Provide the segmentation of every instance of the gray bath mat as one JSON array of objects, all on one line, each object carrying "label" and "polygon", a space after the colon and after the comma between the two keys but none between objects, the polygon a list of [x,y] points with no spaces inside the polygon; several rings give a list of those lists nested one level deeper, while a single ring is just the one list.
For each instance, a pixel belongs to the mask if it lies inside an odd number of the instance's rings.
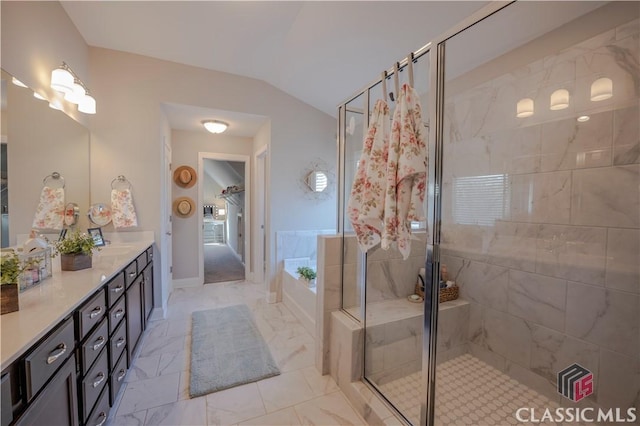
[{"label": "gray bath mat", "polygon": [[249,309],[246,305],[235,305],[227,307],[194,312],[192,316],[192,331],[190,396],[195,397],[281,374],[263,338],[254,322]]}]

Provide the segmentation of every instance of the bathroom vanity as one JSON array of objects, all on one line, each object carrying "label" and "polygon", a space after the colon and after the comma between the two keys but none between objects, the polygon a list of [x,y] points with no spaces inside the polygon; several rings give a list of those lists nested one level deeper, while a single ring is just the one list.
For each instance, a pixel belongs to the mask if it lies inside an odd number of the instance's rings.
[{"label": "bathroom vanity", "polygon": [[64,272],[55,269],[52,277],[40,285],[20,294],[20,311],[4,315],[0,318],[1,336],[1,426],[45,424],[68,425],[101,425],[106,423],[110,409],[114,404],[150,315],[153,303],[153,240],[109,245],[94,255],[92,269]]}]

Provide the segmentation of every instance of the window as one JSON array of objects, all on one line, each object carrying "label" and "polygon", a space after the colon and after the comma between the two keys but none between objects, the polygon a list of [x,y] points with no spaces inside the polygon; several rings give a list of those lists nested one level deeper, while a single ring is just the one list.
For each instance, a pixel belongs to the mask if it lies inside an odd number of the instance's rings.
[{"label": "window", "polygon": [[508,175],[498,175],[472,176],[454,178],[453,187],[453,221],[458,224],[492,226],[494,225],[495,220],[504,218],[505,214],[508,210],[507,202],[509,198]]}]

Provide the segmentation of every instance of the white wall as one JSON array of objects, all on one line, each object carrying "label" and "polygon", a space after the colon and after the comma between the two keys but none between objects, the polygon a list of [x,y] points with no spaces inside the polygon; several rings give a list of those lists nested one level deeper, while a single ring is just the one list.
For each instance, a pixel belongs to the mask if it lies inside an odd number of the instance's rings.
[{"label": "white wall", "polygon": [[[335,165],[335,119],[267,84],[257,80],[101,48],[90,48],[90,66],[95,96],[99,103],[99,113],[92,118],[92,195],[97,199],[104,197],[114,174],[125,174],[139,190],[140,202],[139,220],[144,230],[159,231],[160,154],[158,150],[160,107],[161,102],[167,102],[262,115],[271,119],[268,142],[270,149],[271,246],[275,242],[274,230],[314,229],[335,227],[335,199],[320,203],[311,203],[305,199],[298,182],[299,176],[306,163],[317,156]],[[174,274],[192,272],[194,260],[185,260],[181,267],[174,258]],[[176,131],[173,142],[173,165],[179,165],[183,147],[175,141]],[[184,253],[180,242],[174,239],[174,252]],[[270,278],[271,285],[275,287],[275,276],[272,271]],[[263,133],[259,143],[264,144],[268,139]],[[275,263],[274,250],[270,250],[270,260]],[[217,147],[209,145],[208,151],[219,151]],[[194,230],[185,230],[185,234],[192,234]]]},{"label": "white wall", "polygon": [[[88,46],[59,3],[50,1],[31,2],[25,1],[1,1],[0,5],[1,25],[1,64],[3,69],[19,79],[29,87],[45,95],[49,99],[53,98],[62,99],[59,93],[49,87],[51,71],[65,61],[87,86],[92,89],[91,80],[88,70],[89,50]],[[88,121],[88,116],[78,112],[76,107],[68,102],[62,101],[66,113],[85,125]]]},{"label": "white wall", "polygon": [[[219,134],[215,135],[207,132],[194,132],[178,130],[172,130],[172,139],[173,170],[182,165],[187,165],[198,171],[198,152],[225,153],[243,155],[250,155],[252,147],[252,138],[235,137]],[[200,250],[198,236],[198,216],[202,211],[201,207],[196,207],[196,213],[189,218],[181,218],[174,215],[173,226],[173,267],[174,279],[184,280],[199,277],[198,254]],[[198,196],[198,184],[186,189],[172,184],[172,199],[184,196],[191,197],[197,204]]]}]

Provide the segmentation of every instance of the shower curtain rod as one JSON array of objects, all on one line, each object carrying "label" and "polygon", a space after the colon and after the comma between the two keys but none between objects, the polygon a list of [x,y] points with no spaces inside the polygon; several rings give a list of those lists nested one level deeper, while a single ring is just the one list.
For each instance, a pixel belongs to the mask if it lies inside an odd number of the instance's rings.
[{"label": "shower curtain rod", "polygon": [[[399,72],[400,72],[409,64],[409,58],[412,58],[413,63],[415,63],[423,56],[428,53],[431,46],[431,41],[417,50],[411,53],[388,69],[382,72],[380,75],[386,75],[386,79],[388,79],[395,74],[396,65]],[[338,106],[347,104],[368,90],[383,82],[382,76],[373,81],[355,93],[344,101],[338,104]]]}]

